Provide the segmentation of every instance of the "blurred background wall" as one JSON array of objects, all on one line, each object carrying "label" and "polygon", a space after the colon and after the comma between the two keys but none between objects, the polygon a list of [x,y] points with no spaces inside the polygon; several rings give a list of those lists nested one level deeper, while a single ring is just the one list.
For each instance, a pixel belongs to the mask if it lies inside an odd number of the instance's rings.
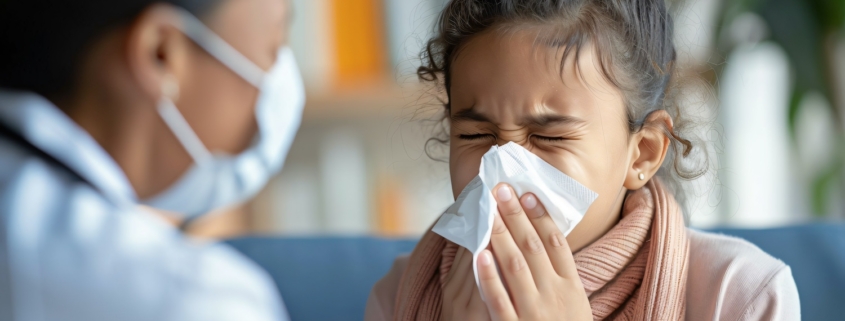
[{"label": "blurred background wall", "polygon": [[[295,19],[290,40],[307,85],[307,104],[302,125],[284,169],[254,201],[237,208],[207,216],[192,229],[207,236],[231,236],[246,233],[301,234],[370,234],[394,236],[420,235],[452,201],[447,163],[433,160],[425,154],[426,141],[439,132],[441,110],[430,89],[419,84],[414,74],[419,62],[418,55],[432,31],[438,12],[447,0],[294,0]],[[684,84],[688,103],[699,105],[697,117],[705,121],[697,134],[709,142],[711,173],[690,183],[689,222],[696,227],[730,226],[767,227],[816,220],[845,220],[845,26],[845,0],[672,0],[680,62],[686,74],[700,80]]]}]

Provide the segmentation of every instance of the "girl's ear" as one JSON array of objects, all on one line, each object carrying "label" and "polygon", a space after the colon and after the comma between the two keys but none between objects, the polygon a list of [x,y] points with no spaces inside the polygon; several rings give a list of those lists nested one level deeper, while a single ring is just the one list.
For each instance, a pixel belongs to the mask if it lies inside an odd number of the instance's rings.
[{"label": "girl's ear", "polygon": [[667,112],[663,110],[658,110],[649,115],[642,129],[632,137],[630,148],[631,155],[627,173],[624,184],[624,187],[629,190],[636,190],[640,188],[655,175],[660,168],[666,156],[670,142],[665,130],[673,131],[673,123],[671,118]]}]

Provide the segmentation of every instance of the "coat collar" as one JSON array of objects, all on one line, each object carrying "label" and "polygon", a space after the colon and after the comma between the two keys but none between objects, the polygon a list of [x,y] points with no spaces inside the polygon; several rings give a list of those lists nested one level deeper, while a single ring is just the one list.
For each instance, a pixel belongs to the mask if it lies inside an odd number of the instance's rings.
[{"label": "coat collar", "polygon": [[110,155],[82,128],[50,101],[39,95],[30,92],[14,91],[0,88],[0,121],[6,127],[17,134],[35,148],[50,156],[76,174],[115,203],[136,202],[137,196],[123,171]]}]

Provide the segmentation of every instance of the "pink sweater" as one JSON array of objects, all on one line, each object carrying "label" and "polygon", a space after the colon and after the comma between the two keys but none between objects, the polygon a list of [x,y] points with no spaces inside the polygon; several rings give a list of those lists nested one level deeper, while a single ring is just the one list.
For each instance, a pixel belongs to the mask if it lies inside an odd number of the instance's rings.
[{"label": "pink sweater", "polygon": [[[748,242],[737,238],[692,230],[688,231],[690,242],[686,298],[686,320],[800,320],[800,310],[798,293],[789,267]],[[390,272],[374,286],[367,303],[365,320],[372,321],[390,320],[393,315],[395,297],[400,277],[408,261],[407,255],[397,258]]]}]

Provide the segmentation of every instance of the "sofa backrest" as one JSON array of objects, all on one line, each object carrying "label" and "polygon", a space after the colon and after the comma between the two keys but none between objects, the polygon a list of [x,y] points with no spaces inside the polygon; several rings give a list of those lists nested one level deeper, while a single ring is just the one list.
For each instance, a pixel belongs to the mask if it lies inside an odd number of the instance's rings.
[{"label": "sofa backrest", "polygon": [[[306,320],[359,320],[363,318],[365,304],[371,288],[390,268],[395,256],[411,252],[417,240],[364,237],[250,237],[227,241],[233,246],[267,270],[274,279],[284,300],[293,321]],[[755,230],[737,229],[716,229],[711,231],[745,238],[773,256],[782,260],[791,267],[800,294],[803,320],[842,320],[842,307],[845,303],[845,224],[814,224],[780,228]]]}]

